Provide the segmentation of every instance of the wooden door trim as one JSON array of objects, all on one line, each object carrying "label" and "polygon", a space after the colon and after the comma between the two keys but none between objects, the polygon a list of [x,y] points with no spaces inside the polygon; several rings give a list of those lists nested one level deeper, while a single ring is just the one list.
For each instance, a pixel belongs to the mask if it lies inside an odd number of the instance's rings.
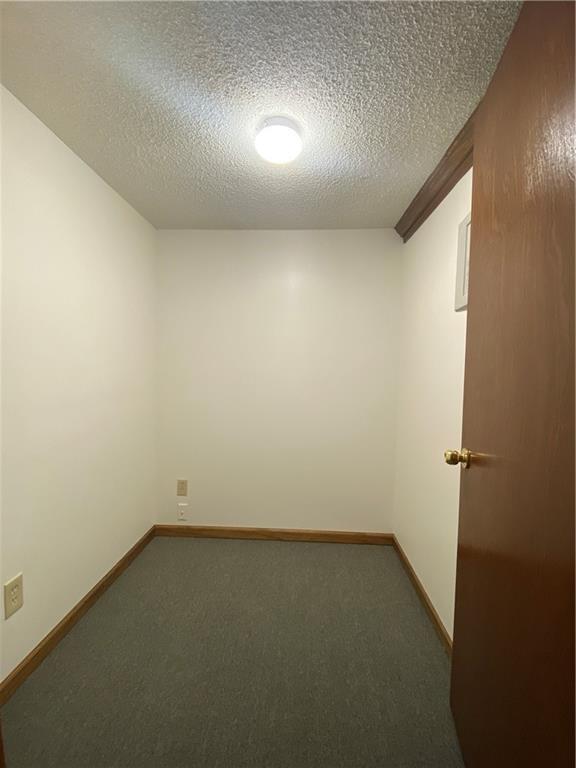
[{"label": "wooden door trim", "polygon": [[473,161],[474,127],[475,110],[470,116],[445,153],[403,214],[395,226],[396,231],[406,243],[438,206],[468,170],[472,167]]}]

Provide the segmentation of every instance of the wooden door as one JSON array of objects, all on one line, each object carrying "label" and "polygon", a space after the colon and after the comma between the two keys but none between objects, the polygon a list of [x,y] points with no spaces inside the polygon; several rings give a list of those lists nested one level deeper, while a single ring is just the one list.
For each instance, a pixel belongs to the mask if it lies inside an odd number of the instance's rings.
[{"label": "wooden door", "polygon": [[467,768],[567,768],[574,765],[574,279],[574,4],[565,2],[526,2],[477,116],[475,124],[470,279],[464,405],[463,445],[475,454],[469,469],[462,469],[451,702]]}]

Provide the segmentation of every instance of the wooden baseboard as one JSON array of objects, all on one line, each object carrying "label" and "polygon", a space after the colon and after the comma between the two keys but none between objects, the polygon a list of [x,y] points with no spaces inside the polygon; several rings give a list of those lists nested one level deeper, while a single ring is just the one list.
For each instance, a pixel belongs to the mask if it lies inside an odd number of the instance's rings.
[{"label": "wooden baseboard", "polygon": [[33,672],[77,622],[141,552],[154,537],[154,527],[151,527],[144,535],[66,615],[52,630],[20,663],[0,684],[0,705],[4,704],[29,675]]},{"label": "wooden baseboard", "polygon": [[169,537],[218,538],[309,542],[386,545],[392,545],[395,549],[448,654],[452,652],[452,641],[439,615],[435,609],[424,587],[415,572],[406,554],[394,534],[370,532],[351,532],[296,529],[284,529],[245,527],[170,525],[155,525],[154,530],[156,536]]},{"label": "wooden baseboard", "polygon": [[217,538],[288,541],[384,545],[392,545],[396,550],[406,571],[438,634],[447,653],[451,655],[452,641],[439,615],[435,609],[424,587],[415,572],[406,554],[394,534],[387,533],[365,532],[325,531],[320,530],[211,526],[175,525],[155,525],[155,536],[172,537]]},{"label": "wooden baseboard", "polygon": [[394,535],[387,533],[365,532],[330,531],[298,529],[286,529],[243,527],[206,526],[178,525],[156,525],[154,530],[156,536],[211,538],[244,539],[310,542],[385,545],[394,545]]},{"label": "wooden baseboard", "polygon": [[387,545],[394,546],[448,653],[451,652],[452,642],[438,614],[394,534],[371,532],[326,531],[316,530],[175,525],[174,525],[154,525],[53,629],[0,684],[0,705],[4,704],[23,682],[40,664],[58,643],[106,590],[142,551],[155,536],[174,537],[224,538],[356,544]]},{"label": "wooden baseboard", "polygon": [[447,653],[450,655],[452,651],[452,640],[445,627],[439,615],[433,605],[424,587],[413,568],[407,556],[394,534],[393,539],[393,544],[409,577],[435,628],[440,638]]}]

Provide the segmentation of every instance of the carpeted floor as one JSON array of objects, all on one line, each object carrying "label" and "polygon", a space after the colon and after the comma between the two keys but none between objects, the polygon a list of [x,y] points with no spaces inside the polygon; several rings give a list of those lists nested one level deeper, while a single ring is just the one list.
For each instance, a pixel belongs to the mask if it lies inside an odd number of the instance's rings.
[{"label": "carpeted floor", "polygon": [[448,703],[449,667],[445,653],[392,547],[304,543],[156,538],[24,684],[1,711],[8,768],[463,768]]}]

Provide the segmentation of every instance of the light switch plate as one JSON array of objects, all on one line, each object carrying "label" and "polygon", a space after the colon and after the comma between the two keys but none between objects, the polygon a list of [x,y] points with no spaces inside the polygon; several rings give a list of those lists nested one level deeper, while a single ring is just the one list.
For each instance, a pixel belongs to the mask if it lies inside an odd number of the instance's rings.
[{"label": "light switch plate", "polygon": [[185,479],[178,479],[177,482],[177,496],[188,496],[188,481]]},{"label": "light switch plate", "polygon": [[21,572],[4,584],[4,608],[5,618],[6,620],[22,607],[23,603],[23,574]]}]

